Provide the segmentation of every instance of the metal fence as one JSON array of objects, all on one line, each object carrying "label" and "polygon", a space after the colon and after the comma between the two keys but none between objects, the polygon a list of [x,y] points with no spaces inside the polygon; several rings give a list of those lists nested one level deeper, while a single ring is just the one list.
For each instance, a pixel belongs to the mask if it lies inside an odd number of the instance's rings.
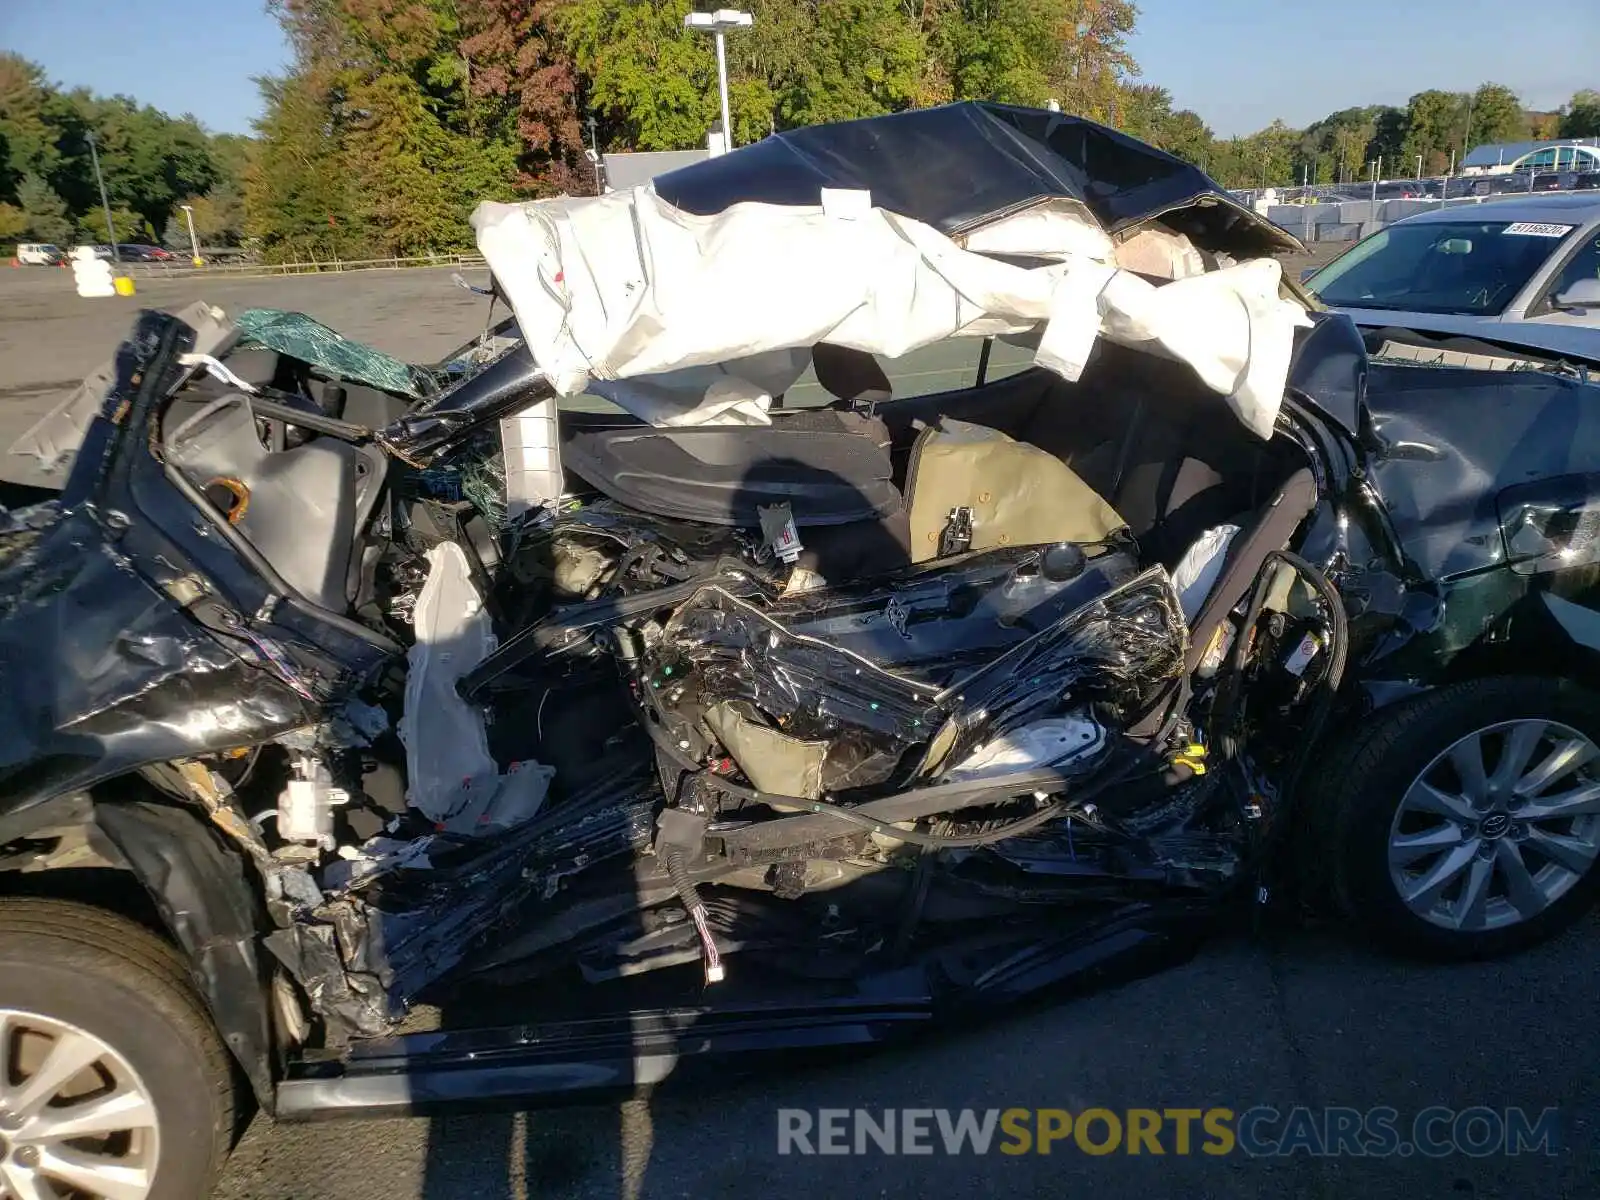
[{"label": "metal fence", "polygon": [[475,253],[446,254],[347,261],[338,260],[273,263],[246,262],[214,263],[195,268],[187,259],[164,262],[121,263],[117,270],[137,278],[160,278],[174,276],[235,276],[244,277],[336,273],[379,270],[400,270],[424,267],[461,266],[478,267],[486,265],[483,255]]}]

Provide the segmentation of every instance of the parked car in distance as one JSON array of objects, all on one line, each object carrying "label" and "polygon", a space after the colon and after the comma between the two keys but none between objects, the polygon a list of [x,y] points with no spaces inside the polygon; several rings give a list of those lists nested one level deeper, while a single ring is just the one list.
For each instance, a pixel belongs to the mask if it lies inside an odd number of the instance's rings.
[{"label": "parked car in distance", "polygon": [[72,247],[71,256],[76,257],[81,250],[88,249],[92,250],[94,257],[105,260],[109,260],[113,258],[111,247],[105,244],[96,244],[90,245],[86,244]]},{"label": "parked car in distance", "polygon": [[1534,176],[1529,190],[1537,192],[1573,190],[1577,187],[1579,173],[1574,171],[1540,172]]},{"label": "parked car in distance", "polygon": [[1600,363],[1600,196],[1569,194],[1495,200],[1467,208],[1443,208],[1406,218],[1370,236],[1304,280],[1306,288],[1328,306],[1348,312],[1360,327],[1418,327],[1440,333],[1504,340],[1555,355]]},{"label": "parked car in distance", "polygon": [[15,257],[20,264],[50,266],[57,265],[65,260],[65,254],[57,245],[45,243],[24,243],[18,245]]},{"label": "parked car in distance", "polygon": [[133,262],[163,262],[173,260],[176,256],[164,248],[142,244],[118,244],[117,249],[118,255],[122,261]]}]

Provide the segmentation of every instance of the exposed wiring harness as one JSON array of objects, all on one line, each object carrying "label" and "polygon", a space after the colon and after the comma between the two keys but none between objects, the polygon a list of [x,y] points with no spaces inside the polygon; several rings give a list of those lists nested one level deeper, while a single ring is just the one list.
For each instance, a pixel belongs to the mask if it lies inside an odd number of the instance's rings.
[{"label": "exposed wiring harness", "polygon": [[664,852],[664,864],[669,878],[681,903],[695,927],[702,946],[707,984],[721,982],[725,976],[725,969],[710,929],[707,909],[689,873],[683,848],[673,845]]},{"label": "exposed wiring harness", "polygon": [[1299,751],[1281,789],[1281,796],[1291,798],[1318,739],[1333,709],[1346,664],[1348,651],[1348,622],[1341,597],[1323,573],[1304,558],[1287,551],[1276,551],[1269,558],[1277,558],[1298,571],[1318,592],[1328,609],[1330,646],[1329,664],[1318,695],[1301,737]]},{"label": "exposed wiring harness", "polygon": [[1329,642],[1329,666],[1301,739],[1301,752],[1282,789],[1287,796],[1302,770],[1306,755],[1328,717],[1344,671],[1348,649],[1348,624],[1341,597],[1318,568],[1302,557],[1284,549],[1269,552],[1253,589],[1242,625],[1230,651],[1227,674],[1219,684],[1210,719],[1211,742],[1225,760],[1236,758],[1239,749],[1232,731],[1239,710],[1240,688],[1251,643],[1251,633],[1259,620],[1273,583],[1274,573],[1264,568],[1277,561],[1289,566],[1317,592],[1327,611]]}]

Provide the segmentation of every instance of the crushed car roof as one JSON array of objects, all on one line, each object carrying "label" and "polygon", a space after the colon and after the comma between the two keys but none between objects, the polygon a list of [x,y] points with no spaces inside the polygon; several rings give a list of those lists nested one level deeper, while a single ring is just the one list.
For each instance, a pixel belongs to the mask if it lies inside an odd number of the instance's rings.
[{"label": "crushed car roof", "polygon": [[1159,217],[1204,249],[1245,257],[1301,248],[1296,238],[1241,204],[1193,165],[1108,127],[1084,119],[1041,109],[968,101],[927,109],[785,131],[718,157],[656,177],[655,190],[668,203],[690,213],[709,215],[745,200],[786,205],[819,205],[822,188],[870,190],[875,204],[953,235],[1045,199],[1068,198],[1079,202],[1110,233]]}]

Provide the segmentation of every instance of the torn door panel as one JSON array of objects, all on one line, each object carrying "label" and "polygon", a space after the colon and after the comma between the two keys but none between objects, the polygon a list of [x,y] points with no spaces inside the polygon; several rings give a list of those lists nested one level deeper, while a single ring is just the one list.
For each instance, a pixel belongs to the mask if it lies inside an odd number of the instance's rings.
[{"label": "torn door panel", "polygon": [[1101,554],[1096,567],[1051,581],[1039,567],[1046,554],[998,552],[897,585],[837,590],[779,602],[765,610],[718,587],[704,587],[678,608],[640,662],[639,693],[668,753],[687,764],[728,759],[756,789],[803,800],[829,793],[907,786],[962,761],[972,750],[1037,720],[1094,704],[1115,720],[1138,713],[1181,668],[1187,635],[1177,598],[1160,567],[1139,574],[1117,550]]}]

